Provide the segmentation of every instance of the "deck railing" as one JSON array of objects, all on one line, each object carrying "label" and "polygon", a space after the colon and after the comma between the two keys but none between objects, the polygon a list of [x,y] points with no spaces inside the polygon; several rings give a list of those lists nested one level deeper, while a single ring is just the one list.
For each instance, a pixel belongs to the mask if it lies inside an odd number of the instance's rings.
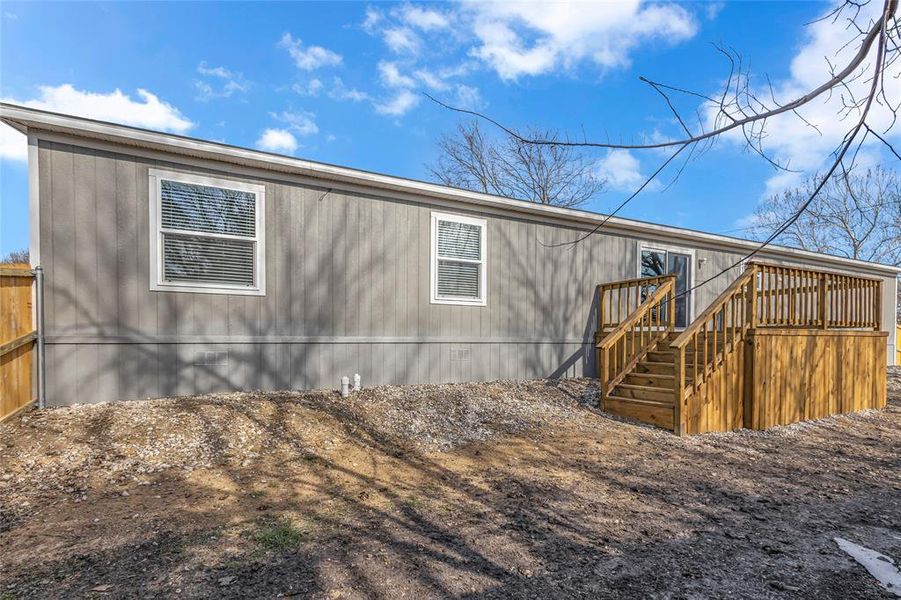
[{"label": "deck railing", "polygon": [[699,316],[670,344],[674,354],[674,396],[677,429],[693,433],[712,427],[729,427],[727,423],[714,424],[692,422],[704,404],[716,403],[724,420],[738,418],[736,399],[742,398],[742,342],[750,329],[760,328],[807,329],[881,329],[882,284],[880,280],[807,269],[760,263],[750,263],[745,271]]},{"label": "deck railing", "polygon": [[882,280],[799,268],[756,263],[756,267],[759,274],[759,295],[756,326],[794,327],[828,329],[840,328],[881,330],[882,300]]},{"label": "deck railing", "polygon": [[630,279],[597,285],[598,303],[598,333],[615,327],[635,312],[642,303],[662,284],[673,277],[672,275],[664,275],[655,277]]},{"label": "deck railing", "polygon": [[752,264],[697,318],[669,345],[674,350],[674,389],[677,406],[681,406],[684,399],[703,385],[713,373],[717,371],[730,354],[736,352],[748,329],[754,326],[758,265]]},{"label": "deck railing", "polygon": [[672,308],[675,295],[675,276],[671,275],[657,278],[652,291],[597,344],[598,372],[601,388],[601,396],[602,402],[612,390],[649,351],[659,341],[667,336],[674,328],[675,312]]}]

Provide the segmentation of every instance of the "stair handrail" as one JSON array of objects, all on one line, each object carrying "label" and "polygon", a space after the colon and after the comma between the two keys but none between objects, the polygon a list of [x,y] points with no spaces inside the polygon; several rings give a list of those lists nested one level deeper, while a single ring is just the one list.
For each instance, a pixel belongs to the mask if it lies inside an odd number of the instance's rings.
[{"label": "stair handrail", "polygon": [[[719,367],[726,354],[734,351],[749,329],[756,326],[757,310],[757,264],[751,263],[741,275],[736,279],[695,319],[669,345],[674,351],[674,387],[676,406],[680,408],[683,400],[704,383]],[[690,386],[686,384],[686,349],[693,341],[692,380]],[[722,336],[722,351],[719,350],[718,336]],[[711,351],[710,346],[711,340],[713,347]]]},{"label": "stair handrail", "polygon": [[[637,309],[641,302],[641,296],[642,290],[657,286],[663,283],[674,275],[668,274],[659,276],[634,278],[603,283],[597,285],[598,303],[598,321],[597,332],[603,332],[606,328],[618,326],[622,319],[627,318]],[[616,317],[614,320],[614,293],[616,293]],[[633,311],[628,310],[629,304],[634,304]],[[623,305],[627,307],[623,311]]]},{"label": "stair handrail", "polygon": [[628,374],[629,370],[643,358],[653,346],[675,329],[675,274],[654,278],[662,281],[654,292],[647,297],[632,313],[599,341],[596,346],[598,361],[598,377],[600,382],[602,402],[619,382]]}]

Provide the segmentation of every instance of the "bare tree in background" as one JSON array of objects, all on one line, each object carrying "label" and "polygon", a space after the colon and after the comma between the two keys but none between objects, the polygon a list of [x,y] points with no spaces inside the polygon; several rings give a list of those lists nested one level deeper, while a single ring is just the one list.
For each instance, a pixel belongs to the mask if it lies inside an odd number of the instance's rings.
[{"label": "bare tree in background", "polygon": [[[901,179],[894,171],[875,166],[858,174],[840,175],[831,177],[800,217],[781,233],[775,241],[788,246],[850,258],[901,266]],[[798,187],[773,196],[757,206],[750,232],[754,238],[764,239],[794,215],[809,197],[820,179],[816,175]]]},{"label": "bare tree in background", "polygon": [[0,262],[0,263],[15,264],[29,264],[29,251],[25,248],[20,250],[15,250],[8,253]]},{"label": "bare tree in background", "polygon": [[[862,172],[837,175],[831,177],[798,218],[776,238],[774,242],[807,250],[897,266],[901,266],[901,179],[895,171],[874,167]],[[750,234],[757,239],[765,239],[782,224],[791,218],[811,195],[820,178],[815,175],[801,186],[771,197],[756,207]],[[901,281],[896,300],[896,320],[901,323]]]},{"label": "bare tree in background", "polygon": [[[821,84],[805,89],[790,89],[780,99],[771,84],[767,93],[758,92],[749,69],[738,53],[732,49],[717,48],[728,61],[729,69],[722,89],[716,93],[691,90],[642,77],[641,81],[662,99],[681,133],[670,139],[628,142],[604,140],[546,138],[520,135],[513,129],[482,113],[450,106],[428,96],[435,102],[451,110],[483,119],[522,143],[538,146],[581,148],[667,151],[668,155],[640,186],[592,230],[569,241],[553,245],[572,246],[594,234],[665,171],[673,167],[675,180],[690,160],[725,135],[741,136],[747,147],[777,169],[789,169],[767,154],[766,142],[774,117],[794,117],[819,132],[819,125],[806,119],[801,111],[816,99],[839,98],[840,104],[833,118],[835,123],[847,124],[844,135],[829,157],[829,167],[823,170],[795,210],[749,253],[691,288],[695,289],[737,268],[779,237],[801,217],[836,173],[853,172],[858,151],[867,139],[878,141],[895,157],[901,161],[901,156],[885,136],[896,124],[901,101],[894,89],[899,76],[897,60],[901,57],[901,25],[897,16],[899,0],[845,0],[820,19],[820,23],[828,23],[845,37],[845,42],[834,56],[823,57],[830,71]],[[684,101],[694,102],[693,119],[684,108]],[[883,120],[874,118],[874,107]]]},{"label": "bare tree in background", "polygon": [[519,137],[504,133],[500,139],[486,136],[476,120],[458,124],[456,133],[442,135],[437,142],[441,155],[429,168],[434,177],[445,185],[512,198],[527,200],[543,204],[572,208],[580,206],[604,190],[604,180],[598,176],[596,165],[587,159],[575,148],[555,144],[539,145],[529,143],[524,139],[534,137],[549,140],[557,139],[556,132],[533,130]]}]

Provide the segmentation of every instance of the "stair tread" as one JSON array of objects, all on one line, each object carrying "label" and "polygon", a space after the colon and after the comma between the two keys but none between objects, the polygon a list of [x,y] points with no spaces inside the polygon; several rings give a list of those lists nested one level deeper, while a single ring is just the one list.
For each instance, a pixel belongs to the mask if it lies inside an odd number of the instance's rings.
[{"label": "stair tread", "polygon": [[633,384],[620,383],[615,388],[635,389],[652,392],[667,393],[672,393],[672,388],[663,387],[651,386],[637,384]]},{"label": "stair tread", "polygon": [[614,392],[604,397],[606,401],[612,401],[632,403],[644,405],[652,407],[667,408],[673,408],[673,402],[661,400],[639,399],[621,396],[617,396],[614,389]]}]

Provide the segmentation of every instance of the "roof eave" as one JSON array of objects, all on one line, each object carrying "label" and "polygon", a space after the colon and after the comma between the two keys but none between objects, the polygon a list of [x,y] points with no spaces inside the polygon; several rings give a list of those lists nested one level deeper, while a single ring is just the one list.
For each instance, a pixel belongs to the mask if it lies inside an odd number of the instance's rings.
[{"label": "roof eave", "polygon": [[[0,102],[0,120],[26,134],[32,130],[66,134],[212,160],[229,162],[245,166],[303,175],[334,182],[368,186],[384,190],[424,195],[439,199],[492,207],[523,214],[536,215],[592,226],[601,223],[606,217],[601,214],[516,200],[415,180],[365,171],[166,133],[34,109]],[[614,217],[605,225],[614,231],[663,236],[671,239],[705,243],[717,248],[746,252],[759,245],[752,241],[693,230]],[[838,265],[888,275],[901,273],[901,268],[779,246],[769,246],[765,256],[776,256],[788,259],[804,259],[834,266]]]}]

